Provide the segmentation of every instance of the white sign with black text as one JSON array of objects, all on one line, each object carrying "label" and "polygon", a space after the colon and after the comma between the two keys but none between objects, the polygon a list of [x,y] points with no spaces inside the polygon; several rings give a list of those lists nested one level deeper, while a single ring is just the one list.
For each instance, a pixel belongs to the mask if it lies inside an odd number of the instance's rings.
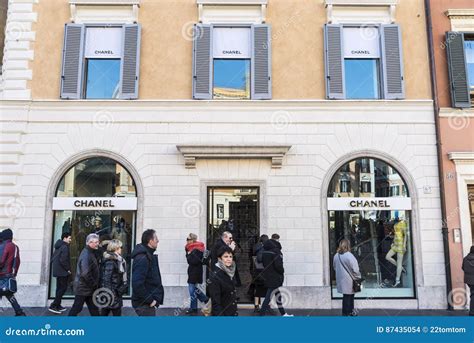
[{"label": "white sign with black text", "polygon": [[378,28],[374,27],[349,27],[343,29],[344,58],[380,58],[380,46],[379,41],[380,41]]},{"label": "white sign with black text", "polygon": [[122,58],[122,28],[118,27],[92,27],[87,29],[86,34],[85,57],[88,58]]},{"label": "white sign with black text", "polygon": [[213,58],[239,58],[246,59],[251,58],[251,32],[250,28],[238,28],[218,27],[213,29]]},{"label": "white sign with black text", "polygon": [[120,198],[116,197],[54,197],[53,200],[53,210],[137,210],[137,197],[124,197]]},{"label": "white sign with black text", "polygon": [[344,197],[340,198],[328,198],[327,201],[328,210],[335,211],[360,210],[385,210],[389,211],[394,210],[411,210],[411,198],[405,197],[365,198],[355,198]]}]

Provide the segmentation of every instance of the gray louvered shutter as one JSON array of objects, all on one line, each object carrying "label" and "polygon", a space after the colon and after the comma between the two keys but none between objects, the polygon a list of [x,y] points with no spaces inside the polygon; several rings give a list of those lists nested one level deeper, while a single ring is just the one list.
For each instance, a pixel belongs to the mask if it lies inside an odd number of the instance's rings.
[{"label": "gray louvered shutter", "polygon": [[342,25],[334,24],[325,24],[324,29],[324,51],[325,61],[326,97],[329,99],[345,99],[344,61],[343,50],[343,29]]},{"label": "gray louvered shutter", "polygon": [[261,24],[252,25],[252,58],[251,91],[251,99],[271,99],[272,95],[271,78],[271,29],[269,25]]},{"label": "gray louvered shutter", "polygon": [[70,24],[65,24],[65,29],[63,51],[62,69],[61,78],[60,95],[61,99],[81,99],[82,72],[83,66],[84,45],[85,27],[81,24]]},{"label": "gray louvered shutter", "polygon": [[404,99],[405,97],[403,66],[403,55],[401,43],[401,33],[399,25],[393,24],[388,24],[380,26],[382,60],[383,79],[384,99]]},{"label": "gray louvered shutter", "polygon": [[212,99],[212,77],[213,73],[212,66],[212,25],[204,24],[195,24],[193,32],[193,99]]},{"label": "gray louvered shutter", "polygon": [[121,89],[119,97],[121,99],[138,99],[139,74],[140,54],[141,28],[140,24],[128,24],[123,26],[123,35],[121,69],[120,81],[121,83]]},{"label": "gray louvered shutter", "polygon": [[464,34],[457,32],[447,32],[446,36],[446,40],[450,86],[451,99],[452,107],[461,108],[468,108],[471,106],[470,99],[465,51],[464,44]]}]

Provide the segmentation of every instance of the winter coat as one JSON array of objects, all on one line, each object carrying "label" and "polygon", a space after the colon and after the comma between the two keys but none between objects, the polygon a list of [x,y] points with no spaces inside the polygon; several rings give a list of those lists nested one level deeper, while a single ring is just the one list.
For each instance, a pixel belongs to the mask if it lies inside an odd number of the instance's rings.
[{"label": "winter coat", "polygon": [[212,309],[212,316],[237,316],[236,288],[235,287],[235,275],[232,280],[229,275],[217,266],[214,270],[210,272],[210,277],[208,281],[209,294],[211,299]]},{"label": "winter coat", "polygon": [[120,271],[120,262],[117,255],[106,252],[103,259],[103,270],[102,275],[101,286],[108,289],[112,291],[113,295],[111,301],[107,303],[111,305],[106,307],[112,309],[118,308],[123,306],[122,296],[126,293],[128,287],[125,276],[126,270],[125,268],[125,273]]},{"label": "winter coat", "polygon": [[279,287],[283,285],[284,277],[283,256],[281,252],[282,247],[280,243],[276,240],[270,239],[265,242],[263,248],[262,258],[264,267],[263,273],[264,283],[265,287],[270,288],[275,288]]},{"label": "winter coat", "polygon": [[91,296],[98,287],[99,285],[99,264],[96,257],[95,250],[87,246],[82,251],[78,259],[75,277],[73,285],[74,293],[75,295],[86,296]]},{"label": "winter coat", "polygon": [[[335,270],[336,274],[336,279],[337,291],[342,294],[354,294],[353,287],[353,278],[356,279],[360,278],[361,276],[358,263],[356,259],[351,252],[347,252],[343,254],[336,253],[333,260],[333,266]],[[351,273],[351,275],[347,272],[341,264],[341,262],[344,263],[345,268]]]},{"label": "winter coat", "polygon": [[163,304],[164,296],[164,291],[159,267],[158,256],[154,254],[154,250],[142,244],[138,244],[132,252],[133,265],[132,266],[132,306],[137,307],[149,305],[155,300],[156,302],[156,306]]},{"label": "winter coat", "polygon": [[463,260],[462,267],[463,272],[464,270],[464,282],[469,285],[474,285],[474,246],[472,246],[470,250],[470,252]]},{"label": "winter coat", "polygon": [[202,262],[203,256],[203,252],[198,249],[193,249],[191,252],[186,254],[187,264],[188,262],[188,268],[187,272],[188,274],[188,281],[187,279],[188,284],[201,284],[203,281],[203,267]]},{"label": "winter coat", "polygon": [[13,243],[11,239],[7,239],[1,242],[2,246],[2,253],[0,257],[0,278],[5,277],[9,277],[13,276],[14,278],[17,274],[20,266],[20,256],[19,249],[17,245]]},{"label": "winter coat", "polygon": [[62,277],[69,276],[71,268],[70,263],[70,253],[69,244],[60,239],[54,245],[55,250],[52,256],[52,269],[53,277]]}]

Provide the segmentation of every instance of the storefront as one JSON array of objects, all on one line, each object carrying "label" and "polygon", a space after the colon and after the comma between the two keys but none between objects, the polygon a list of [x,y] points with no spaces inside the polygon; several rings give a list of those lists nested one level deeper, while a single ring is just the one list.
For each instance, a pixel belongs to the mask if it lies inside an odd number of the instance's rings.
[{"label": "storefront", "polygon": [[412,238],[412,203],[406,182],[395,168],[382,160],[367,157],[356,159],[346,163],[336,172],[331,180],[327,196],[330,262],[331,266],[331,293],[333,298],[341,298],[341,294],[337,293],[335,281],[335,274],[332,267],[332,258],[336,253],[339,241],[343,238],[349,239],[352,247],[352,252],[358,261],[362,276],[365,280],[363,291],[357,294],[357,298],[414,298],[416,294],[415,289]]},{"label": "storefront", "polygon": [[[108,157],[97,156],[82,160],[72,166],[61,178],[57,186],[52,206],[54,215],[52,231],[51,252],[53,251],[55,242],[59,239],[64,232],[70,232],[72,236],[70,248],[72,275],[75,275],[77,260],[85,244],[85,240],[88,234],[93,233],[99,234],[101,244],[106,244],[108,240],[119,239],[123,244],[122,254],[130,266],[130,257],[136,238],[137,193],[134,180],[128,171],[119,163]],[[56,279],[50,275],[49,290],[49,298],[55,295]],[[67,295],[72,296],[72,289],[68,289]]]}]

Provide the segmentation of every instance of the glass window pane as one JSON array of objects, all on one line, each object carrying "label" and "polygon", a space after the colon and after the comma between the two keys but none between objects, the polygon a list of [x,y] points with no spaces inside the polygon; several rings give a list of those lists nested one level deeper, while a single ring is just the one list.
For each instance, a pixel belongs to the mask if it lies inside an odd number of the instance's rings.
[{"label": "glass window pane", "polygon": [[378,62],[377,59],[345,59],[345,76],[346,98],[349,99],[380,99],[379,83]]},{"label": "glass window pane", "polygon": [[467,69],[471,98],[471,102],[474,101],[474,40],[465,40],[464,45],[465,43],[465,49],[466,61]]},{"label": "glass window pane", "polygon": [[214,59],[214,74],[213,95],[215,99],[250,99],[250,60],[222,59]]},{"label": "glass window pane", "polygon": [[115,196],[120,197],[136,197],[136,191],[133,179],[126,169],[115,161],[111,159],[103,157],[98,157],[85,160],[78,163],[67,172],[61,180],[58,187],[56,197],[111,197]]},{"label": "glass window pane", "polygon": [[[409,197],[405,183],[400,174],[392,167],[383,161],[377,159],[361,158],[349,162],[343,165],[336,173],[331,181],[328,193],[328,197],[394,197],[398,196]],[[350,185],[345,184],[350,182]]]},{"label": "glass window pane", "polygon": [[120,59],[87,59],[86,92],[86,99],[107,99],[118,98],[119,94],[120,68]]},{"label": "glass window pane", "polygon": [[343,297],[336,290],[335,274],[332,264],[339,241],[343,238],[349,239],[351,243],[351,251],[358,261],[362,276],[365,280],[362,292],[356,294],[356,297],[368,298],[389,297],[414,297],[414,276],[412,256],[410,215],[410,211],[329,211],[329,229],[332,293],[333,297]]},{"label": "glass window pane", "polygon": [[[85,246],[85,240],[88,234],[93,233],[98,233],[101,242],[113,239],[118,239],[123,243],[122,251],[122,255],[127,262],[128,268],[127,267],[128,280],[130,280],[130,267],[131,251],[135,237],[135,211],[106,211],[102,210],[90,211],[64,211],[60,210],[54,212],[53,245],[61,238],[62,232],[70,232],[72,236],[70,247],[71,266],[72,278],[74,277],[78,258],[82,250]],[[50,296],[54,297],[56,286],[56,278],[53,277],[51,272],[50,289]],[[70,286],[66,292],[66,296],[74,296]],[[51,254],[54,250],[53,246]],[[128,291],[126,295],[130,294]]]}]

